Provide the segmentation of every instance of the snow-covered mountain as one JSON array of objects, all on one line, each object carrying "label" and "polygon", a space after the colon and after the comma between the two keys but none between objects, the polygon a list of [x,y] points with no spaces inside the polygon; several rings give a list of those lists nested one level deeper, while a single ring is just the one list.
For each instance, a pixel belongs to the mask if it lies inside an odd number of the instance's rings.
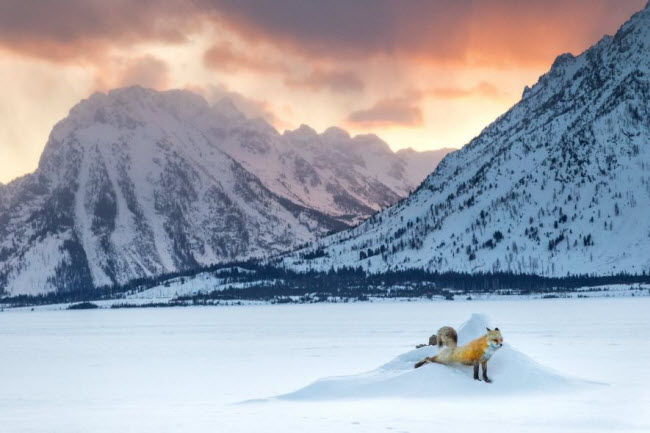
[{"label": "snow-covered mountain", "polygon": [[224,123],[230,125],[239,125],[242,121],[245,127],[233,128],[225,135],[218,133],[221,148],[230,156],[240,162],[244,168],[253,173],[272,191],[293,201],[333,216],[348,224],[360,222],[376,212],[393,204],[413,191],[452,149],[418,152],[409,149],[393,152],[386,143],[374,135],[362,135],[352,138],[345,130],[333,127],[320,134],[306,125],[280,135],[269,125],[260,119],[249,121],[235,109],[227,98],[214,106],[222,113],[236,113],[228,116]]},{"label": "snow-covered mountain", "polygon": [[414,163],[402,153],[393,153],[384,142],[374,136],[349,137],[345,131],[332,128],[319,135],[305,126],[282,135],[261,119],[247,119],[226,99],[211,107],[203,98],[188,91],[159,92],[136,87],[95,94],[74,107],[67,118],[55,125],[36,171],[0,187],[0,293],[17,294],[89,288],[220,262],[278,253],[357,222],[407,195],[433,169],[445,151],[418,154],[418,161],[429,161],[430,169]]},{"label": "snow-covered mountain", "polygon": [[554,276],[588,273],[601,274],[650,272],[650,9],[646,7],[630,19],[613,37],[607,36],[578,57],[562,54],[532,88],[526,88],[520,101],[462,149],[447,156],[414,194],[397,205],[376,215],[358,227],[320,240],[307,250],[296,253],[284,259],[285,265],[299,269],[361,266],[375,272],[391,269],[418,268],[443,271],[507,271]]}]

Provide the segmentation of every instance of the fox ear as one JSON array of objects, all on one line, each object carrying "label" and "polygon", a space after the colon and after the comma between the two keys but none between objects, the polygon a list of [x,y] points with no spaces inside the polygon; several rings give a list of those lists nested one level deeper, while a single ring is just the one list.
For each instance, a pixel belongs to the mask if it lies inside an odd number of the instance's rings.
[{"label": "fox ear", "polygon": [[499,331],[499,328],[497,327],[493,330],[498,331]]},{"label": "fox ear", "polygon": [[486,330],[489,332],[493,331],[489,328],[487,327],[486,327]]}]

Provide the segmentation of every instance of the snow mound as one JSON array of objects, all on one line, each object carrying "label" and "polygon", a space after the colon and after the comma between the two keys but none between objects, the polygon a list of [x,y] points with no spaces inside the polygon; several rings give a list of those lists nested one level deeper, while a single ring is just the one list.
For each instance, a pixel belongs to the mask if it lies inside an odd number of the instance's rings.
[{"label": "snow mound", "polygon": [[[494,354],[488,366],[488,375],[493,381],[492,385],[473,380],[472,367],[462,366],[446,366],[435,364],[428,364],[419,369],[414,369],[414,364],[425,357],[437,354],[437,347],[429,346],[407,352],[374,370],[360,374],[320,379],[306,387],[277,398],[292,400],[325,400],[350,398],[433,397],[493,395],[500,393],[520,393],[574,389],[596,383],[576,378],[567,377],[537,363],[529,357],[506,344]],[[458,328],[460,346],[484,334],[486,327],[490,327],[488,317],[478,314],[473,314],[470,319]],[[503,335],[507,342],[507,329]]]}]

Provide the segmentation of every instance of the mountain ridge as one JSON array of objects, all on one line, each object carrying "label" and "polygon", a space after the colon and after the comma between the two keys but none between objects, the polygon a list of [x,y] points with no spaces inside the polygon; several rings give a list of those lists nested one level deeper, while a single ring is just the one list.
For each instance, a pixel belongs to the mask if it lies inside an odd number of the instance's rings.
[{"label": "mountain ridge", "polygon": [[[549,71],[541,76],[536,84],[524,90],[521,100],[461,149],[447,155],[412,195],[353,229],[319,240],[310,248],[282,259],[282,265],[299,270],[324,270],[346,266],[360,266],[371,272],[416,268],[444,272],[509,272],[544,275],[637,273],[650,272],[650,177],[650,126],[647,121],[650,114],[650,11],[647,6],[621,27],[614,36],[607,36],[578,56],[564,54],[557,57]],[[305,261],[304,255],[319,250],[319,256]]]},{"label": "mountain ridge", "polygon": [[182,90],[160,92],[135,86],[92,95],[71,109],[69,115],[54,127],[35,171],[0,187],[0,285],[7,294],[39,293],[121,284],[135,278],[148,277],[221,262],[275,254],[353,224],[406,195],[415,185],[403,174],[409,171],[408,163],[396,156],[387,164],[397,167],[395,173],[372,174],[378,164],[355,152],[356,139],[320,134],[311,142],[288,140],[262,119],[248,119],[226,100],[210,106],[201,96]]}]

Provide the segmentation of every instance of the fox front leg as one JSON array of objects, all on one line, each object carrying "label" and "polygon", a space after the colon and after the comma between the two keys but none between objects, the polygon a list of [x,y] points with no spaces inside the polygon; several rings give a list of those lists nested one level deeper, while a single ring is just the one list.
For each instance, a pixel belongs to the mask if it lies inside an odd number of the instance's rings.
[{"label": "fox front leg", "polygon": [[[484,361],[480,364],[482,365],[483,379],[486,383],[491,383],[492,381],[488,378],[487,373],[487,361]],[[475,377],[477,374],[478,369],[476,366],[475,369]]]},{"label": "fox front leg", "polygon": [[479,362],[477,361],[473,363],[474,373],[474,379],[480,381],[479,374]]}]

